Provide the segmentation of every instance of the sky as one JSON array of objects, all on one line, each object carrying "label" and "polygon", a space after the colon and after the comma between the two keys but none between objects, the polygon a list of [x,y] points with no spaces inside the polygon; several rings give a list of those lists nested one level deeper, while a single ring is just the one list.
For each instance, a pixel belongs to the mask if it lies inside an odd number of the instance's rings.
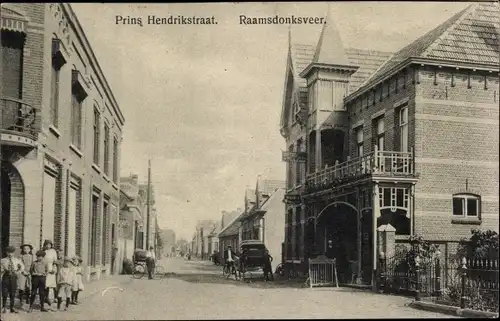
[{"label": "sky", "polygon": [[[191,239],[198,219],[220,219],[222,210],[231,211],[244,206],[244,189],[254,187],[258,174],[264,178],[285,180],[285,164],[280,158],[286,142],[279,132],[288,44],[288,25],[239,25],[239,15],[262,17],[298,15],[302,16],[325,17],[327,10],[327,2],[291,3],[251,3],[153,4],[94,4],[84,3],[72,5],[126,119],[121,161],[121,175],[127,176],[134,172],[143,180],[147,179],[148,158],[152,164],[152,180],[155,190],[156,205],[160,227],[173,229],[179,238]],[[335,2],[330,7],[345,48],[359,48],[394,52],[405,46],[467,6],[465,2]],[[148,15],[163,17],[173,15],[208,17],[215,16],[218,25],[146,25],[116,24],[116,16],[147,19]],[[292,36],[295,42],[316,43],[322,26],[292,25]]]}]

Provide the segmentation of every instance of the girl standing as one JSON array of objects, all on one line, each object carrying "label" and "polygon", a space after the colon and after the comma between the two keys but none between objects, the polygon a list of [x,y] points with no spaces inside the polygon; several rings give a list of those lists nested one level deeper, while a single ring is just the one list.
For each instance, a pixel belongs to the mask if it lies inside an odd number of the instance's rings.
[{"label": "girl standing", "polygon": [[29,244],[24,244],[20,246],[21,250],[21,255],[20,259],[24,265],[24,270],[22,270],[18,277],[18,284],[19,296],[21,305],[25,299],[26,304],[29,304],[30,300],[31,280],[30,269],[34,259],[32,251],[33,250],[33,246]]},{"label": "girl standing", "polygon": [[[49,306],[49,309],[51,309],[53,300],[50,298],[57,298],[56,287],[57,289],[56,277],[57,267],[56,262],[58,258],[56,250],[53,247],[53,243],[49,240],[45,240],[44,243],[43,248],[46,254],[45,256],[45,260],[48,266],[49,270],[46,277],[46,296],[45,294],[46,301]],[[50,296],[51,289],[53,296]]]},{"label": "girl standing", "polygon": [[72,304],[76,305],[77,303],[78,305],[78,296],[79,292],[84,290],[83,279],[82,281],[83,271],[83,267],[81,266],[82,260],[82,259],[78,257],[74,257],[73,260],[74,264],[75,276],[72,289]]}]

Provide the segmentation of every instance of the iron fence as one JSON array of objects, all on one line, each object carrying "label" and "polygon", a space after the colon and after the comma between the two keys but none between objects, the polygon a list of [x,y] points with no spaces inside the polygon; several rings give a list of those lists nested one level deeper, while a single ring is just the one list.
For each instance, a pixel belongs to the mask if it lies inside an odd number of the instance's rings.
[{"label": "iron fence", "polygon": [[28,104],[18,99],[4,97],[0,99],[2,126],[0,129],[13,132],[20,133],[34,137],[36,134],[35,124],[36,110]]},{"label": "iron fence", "polygon": [[418,260],[418,262],[412,262],[404,252],[387,259],[381,259],[380,266],[381,273],[380,275],[379,290],[386,292],[414,295],[417,300],[426,300],[467,309],[499,313],[499,261],[488,259],[475,259],[467,258],[442,260],[438,257]]}]

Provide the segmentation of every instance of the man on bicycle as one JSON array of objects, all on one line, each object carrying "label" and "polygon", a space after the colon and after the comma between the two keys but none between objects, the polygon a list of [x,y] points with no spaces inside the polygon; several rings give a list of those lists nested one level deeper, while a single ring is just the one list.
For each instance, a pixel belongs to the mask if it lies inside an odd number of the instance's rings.
[{"label": "man on bicycle", "polygon": [[226,267],[229,271],[233,271],[231,270],[234,269],[234,263],[236,256],[235,252],[233,251],[231,246],[229,245],[224,252],[224,258]]}]

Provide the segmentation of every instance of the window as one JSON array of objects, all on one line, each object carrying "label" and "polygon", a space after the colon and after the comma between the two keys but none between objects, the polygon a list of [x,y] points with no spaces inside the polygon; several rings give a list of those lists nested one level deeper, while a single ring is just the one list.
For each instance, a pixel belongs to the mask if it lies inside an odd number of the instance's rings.
[{"label": "window", "polygon": [[99,161],[100,137],[100,113],[97,107],[94,107],[94,118],[93,133],[94,139],[93,143],[94,147],[93,154],[93,160],[94,164],[99,165]]},{"label": "window", "polygon": [[383,151],[384,150],[385,142],[385,124],[384,119],[385,118],[381,117],[375,120],[375,133],[376,145],[379,151]]},{"label": "window", "polygon": [[[289,189],[293,187],[294,182],[293,175],[293,165],[292,161],[288,161],[287,165],[288,169],[288,180],[287,178],[288,187]],[[292,144],[289,148],[289,154],[291,155],[294,151],[294,145]]]},{"label": "window", "polygon": [[359,157],[363,156],[363,144],[364,138],[363,127],[359,127],[356,131],[357,150],[357,156]]},{"label": "window", "polygon": [[118,177],[118,141],[116,137],[114,137],[113,140],[113,182],[117,183]]},{"label": "window", "polygon": [[23,54],[24,42],[23,37],[13,32],[9,32],[2,29],[1,36],[2,34],[1,40],[2,62],[2,76],[6,75],[5,77],[1,77],[2,85],[3,85],[1,93],[3,97],[7,97],[19,99],[22,98],[23,70]]},{"label": "window", "polygon": [[52,59],[51,78],[51,94],[50,115],[50,119],[53,126],[57,128],[58,126],[58,118],[59,92],[60,70],[61,66],[57,63],[56,59]]},{"label": "window", "polygon": [[97,259],[96,255],[97,247],[96,249],[97,243],[97,226],[99,211],[99,197],[93,194],[92,199],[92,206],[91,229],[91,233],[90,238],[91,236],[90,245],[90,265],[95,267],[97,263]]},{"label": "window", "polygon": [[408,108],[406,107],[402,107],[399,112],[399,123],[400,145],[400,151],[403,152],[408,152]]},{"label": "window", "polygon": [[109,175],[109,139],[110,131],[109,126],[106,122],[104,128],[104,173],[107,175]]},{"label": "window", "polygon": [[72,90],[72,100],[71,121],[72,127],[71,131],[72,139],[72,144],[77,147],[81,149],[81,121],[82,105],[83,99],[76,91]]},{"label": "window", "polygon": [[312,112],[316,110],[316,106],[317,106],[315,99],[315,91],[316,83],[315,83],[308,87],[308,106],[309,112]]},{"label": "window", "polygon": [[452,203],[453,209],[453,216],[474,217],[480,217],[480,198],[478,195],[470,194],[454,194]]}]

